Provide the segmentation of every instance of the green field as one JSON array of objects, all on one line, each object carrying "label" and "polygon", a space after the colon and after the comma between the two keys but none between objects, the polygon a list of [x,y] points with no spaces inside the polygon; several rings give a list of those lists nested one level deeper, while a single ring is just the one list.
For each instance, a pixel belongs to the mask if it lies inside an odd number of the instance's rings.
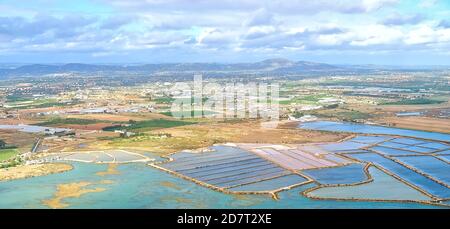
[{"label": "green field", "polygon": [[53,118],[49,120],[44,122],[38,123],[37,125],[43,126],[62,125],[86,125],[99,123],[104,122],[109,122],[111,121],[93,120],[86,119],[66,118]]},{"label": "green field", "polygon": [[7,160],[17,155],[20,152],[16,149],[0,149],[0,161]]},{"label": "green field", "polygon": [[137,121],[129,122],[129,126],[113,126],[104,128],[103,130],[107,131],[124,130],[136,132],[142,132],[149,131],[157,129],[169,128],[174,127],[188,125],[195,124],[195,122],[190,122],[175,120],[155,119],[153,120],[141,121]]},{"label": "green field", "polygon": [[37,99],[33,100],[27,99],[17,99],[13,102],[8,102],[5,107],[9,108],[22,109],[38,108],[57,107],[65,106],[68,104],[59,102],[55,99]]},{"label": "green field", "polygon": [[8,95],[6,98],[8,103],[19,102],[27,101],[31,99],[29,98],[28,98],[18,95]]},{"label": "green field", "polygon": [[439,99],[435,99],[422,98],[418,99],[404,99],[399,101],[391,102],[384,102],[379,105],[419,105],[434,104],[438,104],[447,102],[447,100]]},{"label": "green field", "polygon": [[159,97],[161,98],[156,98],[152,100],[156,103],[168,104],[171,103],[176,99],[174,99],[170,97]]},{"label": "green field", "polygon": [[372,117],[370,114],[357,111],[342,111],[334,114],[334,117],[336,117],[340,119],[350,121],[360,119],[367,119]]}]

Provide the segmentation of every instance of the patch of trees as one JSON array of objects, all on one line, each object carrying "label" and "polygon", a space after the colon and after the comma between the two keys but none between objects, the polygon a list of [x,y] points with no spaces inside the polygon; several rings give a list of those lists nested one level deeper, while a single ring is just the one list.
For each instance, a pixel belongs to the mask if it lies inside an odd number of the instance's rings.
[{"label": "patch of trees", "polygon": [[12,145],[8,145],[4,140],[0,139],[0,149],[13,149],[17,148],[16,146]]}]

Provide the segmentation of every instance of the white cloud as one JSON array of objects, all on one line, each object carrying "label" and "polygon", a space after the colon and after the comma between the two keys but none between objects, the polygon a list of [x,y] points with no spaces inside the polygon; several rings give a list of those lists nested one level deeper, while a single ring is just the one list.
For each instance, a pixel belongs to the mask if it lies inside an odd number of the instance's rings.
[{"label": "white cloud", "polygon": [[[29,17],[17,16],[0,16],[0,51],[10,53],[43,52],[54,52],[63,51],[85,53],[100,57],[136,52],[147,50],[151,53],[155,50],[175,50],[173,55],[180,53],[203,53],[232,56],[241,54],[246,55],[250,53],[289,53],[293,54],[309,51],[315,51],[323,53],[341,53],[357,51],[372,53],[387,53],[393,50],[426,50],[434,46],[433,53],[439,48],[448,47],[450,32],[448,23],[440,18],[427,18],[420,16],[423,10],[417,7],[417,12],[407,15],[397,8],[399,0],[335,0],[331,5],[329,0],[266,0],[220,1],[198,0],[187,1],[179,0],[136,0],[132,1],[113,0],[104,2],[111,5],[115,14],[98,15],[84,14],[77,15],[60,13],[47,15],[32,12]],[[389,15],[383,20],[379,19],[379,15]]]},{"label": "white cloud", "polygon": [[436,45],[440,43],[446,43],[450,42],[450,29],[443,29],[439,28],[437,29],[433,27],[430,25],[420,25],[420,26],[408,32],[405,38],[405,44],[411,45],[424,44],[429,44],[434,43],[434,45]]},{"label": "white cloud", "polygon": [[430,27],[425,25],[422,25],[417,28],[414,29],[407,33],[406,37],[405,38],[405,44],[411,45],[424,44],[428,43],[433,42],[436,40],[436,33],[433,28]]},{"label": "white cloud", "polygon": [[419,7],[424,8],[430,8],[436,5],[438,1],[439,0],[421,0],[420,5],[419,3]]},{"label": "white cloud", "polygon": [[389,16],[381,22],[386,25],[402,25],[413,24],[417,24],[421,22],[426,18],[420,14],[402,14],[396,13]]},{"label": "white cloud", "polygon": [[142,12],[161,11],[177,12],[181,11],[209,12],[238,11],[244,11],[248,12],[256,9],[267,8],[272,13],[290,13],[294,14],[303,13],[314,14],[319,12],[323,12],[356,13],[372,12],[380,9],[386,6],[391,6],[399,2],[396,0],[334,0],[331,4],[329,0],[292,0],[288,1],[284,0],[223,0],[219,1],[199,0],[185,1],[187,0],[136,0],[132,1],[120,0],[106,0],[105,2],[109,3],[121,9],[129,9]]},{"label": "white cloud", "polygon": [[400,1],[396,0],[363,0],[362,3],[362,4],[368,12],[378,10],[386,6],[392,5],[397,3]]},{"label": "white cloud", "polygon": [[262,8],[253,13],[253,15],[249,18],[248,18],[244,24],[247,26],[253,26],[266,25],[270,25],[274,23],[274,15],[267,10],[263,8]]},{"label": "white cloud", "polygon": [[349,40],[345,38],[347,37],[340,34],[334,34],[330,35],[319,35],[316,40],[316,42],[318,45],[327,46],[332,46],[341,45],[347,40]]},{"label": "white cloud", "polygon": [[354,34],[353,39],[350,43],[350,45],[359,46],[383,45],[389,45],[394,44],[401,40],[403,33],[401,30],[381,25],[370,25],[362,27],[357,29],[352,32]]},{"label": "white cloud", "polygon": [[197,46],[218,49],[226,47],[236,42],[239,36],[236,32],[232,31],[223,30],[214,28],[208,28],[201,32],[201,33],[197,38]]}]

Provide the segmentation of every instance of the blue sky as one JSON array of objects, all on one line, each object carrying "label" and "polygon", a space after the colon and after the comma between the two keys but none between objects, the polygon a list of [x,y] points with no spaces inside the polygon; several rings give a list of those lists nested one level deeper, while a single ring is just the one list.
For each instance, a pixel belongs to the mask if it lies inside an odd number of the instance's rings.
[{"label": "blue sky", "polygon": [[0,63],[154,63],[177,62],[251,62],[271,58],[283,58],[341,64],[434,65],[450,65],[450,0],[242,0],[238,1],[228,0],[217,1],[207,0],[90,0],[67,1],[47,0],[0,0]]}]

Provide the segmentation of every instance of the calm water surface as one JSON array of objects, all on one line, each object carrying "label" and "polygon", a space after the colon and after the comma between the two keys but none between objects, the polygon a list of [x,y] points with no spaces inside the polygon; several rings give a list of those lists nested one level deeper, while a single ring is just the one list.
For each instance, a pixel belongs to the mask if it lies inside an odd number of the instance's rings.
[{"label": "calm water surface", "polygon": [[[102,192],[84,194],[78,198],[66,198],[61,202],[69,204],[68,208],[436,208],[435,206],[415,204],[372,202],[320,201],[307,198],[298,194],[305,189],[311,187],[311,185],[301,187],[280,193],[280,200],[275,200],[268,196],[262,195],[230,195],[208,189],[143,164],[127,164],[118,166],[119,174],[102,176],[95,173],[107,170],[107,165],[80,163],[73,163],[74,169],[68,172],[64,173],[5,182],[0,182],[0,208],[49,208],[41,202],[53,197],[59,184],[64,184],[78,182],[89,182],[93,184],[85,188],[101,187],[107,189]],[[105,180],[111,181],[105,184]]]},{"label": "calm water surface", "polygon": [[366,134],[376,134],[395,135],[399,135],[408,137],[412,137],[428,139],[440,141],[445,141],[450,142],[450,134],[439,133],[433,132],[419,131],[406,129],[387,127],[372,125],[353,123],[344,123],[328,121],[317,121],[311,122],[303,123],[298,126],[301,128],[315,130],[331,131],[342,132],[359,133]]}]

